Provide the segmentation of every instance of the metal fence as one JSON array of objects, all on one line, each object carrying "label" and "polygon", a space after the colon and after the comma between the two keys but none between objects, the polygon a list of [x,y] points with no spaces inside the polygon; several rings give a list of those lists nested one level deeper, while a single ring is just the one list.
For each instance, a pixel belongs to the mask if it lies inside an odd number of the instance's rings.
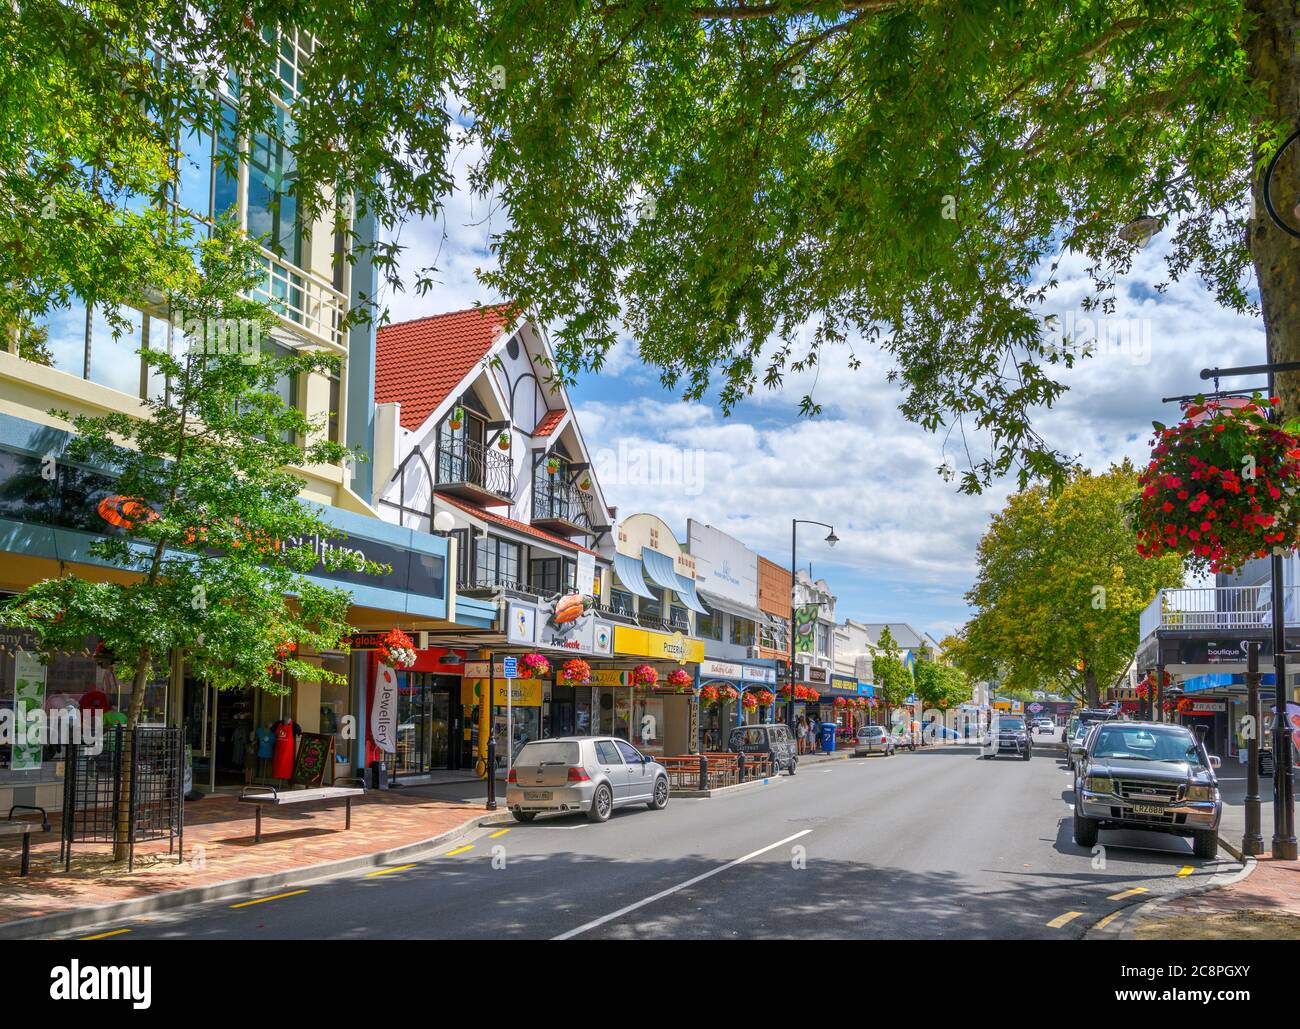
[{"label": "metal fence", "polygon": [[183,809],[184,739],[181,727],[150,727],[127,730],[119,726],[106,733],[98,754],[93,745],[74,743],[66,745],[60,857],[69,871],[73,844],[126,844],[129,870],[133,870],[135,844],[166,839],[178,862],[183,860]]}]

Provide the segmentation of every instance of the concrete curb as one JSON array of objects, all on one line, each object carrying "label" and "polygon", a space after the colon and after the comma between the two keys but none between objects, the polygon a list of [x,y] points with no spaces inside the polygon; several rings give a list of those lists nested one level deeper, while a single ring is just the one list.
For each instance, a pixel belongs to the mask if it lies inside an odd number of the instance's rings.
[{"label": "concrete curb", "polygon": [[1125,915],[1100,930],[1090,928],[1085,931],[1081,939],[1110,939],[1133,940],[1133,925],[1156,912],[1161,906],[1171,901],[1199,895],[1242,881],[1252,874],[1257,864],[1255,857],[1247,857],[1241,867],[1236,870],[1217,874],[1209,881],[1194,888],[1159,897],[1120,909]]},{"label": "concrete curb", "polygon": [[343,873],[411,860],[461,837],[478,828],[482,815],[477,812],[473,817],[437,836],[387,850],[240,879],[164,892],[153,895],[42,916],[36,916],[0,924],[0,940],[39,937],[215,900],[241,898],[287,885]]}]

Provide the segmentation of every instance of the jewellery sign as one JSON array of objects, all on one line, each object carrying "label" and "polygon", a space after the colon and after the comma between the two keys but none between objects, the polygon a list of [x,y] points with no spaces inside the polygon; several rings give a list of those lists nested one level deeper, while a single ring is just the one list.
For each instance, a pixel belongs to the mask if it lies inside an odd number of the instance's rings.
[{"label": "jewellery sign", "polygon": [[595,618],[591,598],[574,593],[561,596],[554,601],[537,604],[520,600],[508,600],[507,605],[507,641],[515,644],[555,648],[581,654],[608,655],[612,653],[613,632],[611,624]]},{"label": "jewellery sign", "polygon": [[393,669],[386,665],[380,663],[377,667],[377,677],[371,714],[371,735],[376,746],[385,753],[396,753],[397,682]]}]

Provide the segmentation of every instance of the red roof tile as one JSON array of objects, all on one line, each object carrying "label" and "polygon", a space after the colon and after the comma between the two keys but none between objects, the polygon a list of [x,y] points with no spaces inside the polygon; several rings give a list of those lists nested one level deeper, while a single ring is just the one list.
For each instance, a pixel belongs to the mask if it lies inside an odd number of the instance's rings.
[{"label": "red roof tile", "polygon": [[446,502],[488,522],[500,525],[543,540],[556,545],[599,556],[596,552],[562,537],[552,534],[526,523],[499,515],[453,496],[437,493],[438,502]]},{"label": "red roof tile", "polygon": [[497,338],[510,326],[510,314],[506,305],[493,305],[442,314],[384,326],[378,329],[375,377],[375,397],[377,403],[399,402],[401,406],[400,424],[408,430],[416,429],[486,355]]},{"label": "red roof tile", "polygon": [[550,411],[541,419],[533,432],[533,437],[545,437],[550,435],[567,412],[563,409]]}]

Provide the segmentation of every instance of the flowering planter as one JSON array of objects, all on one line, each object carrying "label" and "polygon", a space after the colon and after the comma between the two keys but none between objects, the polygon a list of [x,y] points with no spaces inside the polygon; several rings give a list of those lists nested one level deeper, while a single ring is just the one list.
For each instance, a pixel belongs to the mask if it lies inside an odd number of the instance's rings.
[{"label": "flowering planter", "polygon": [[1150,462],[1139,478],[1141,493],[1130,505],[1140,554],[1151,559],[1174,553],[1184,558],[1193,572],[1235,572],[1248,560],[1293,547],[1300,538],[1300,504],[1293,503],[1300,484],[1300,442],[1294,434],[1268,421],[1267,413],[1277,406],[1277,398],[1256,397],[1240,406],[1201,398],[1187,408],[1185,420],[1170,428],[1156,423]]}]

